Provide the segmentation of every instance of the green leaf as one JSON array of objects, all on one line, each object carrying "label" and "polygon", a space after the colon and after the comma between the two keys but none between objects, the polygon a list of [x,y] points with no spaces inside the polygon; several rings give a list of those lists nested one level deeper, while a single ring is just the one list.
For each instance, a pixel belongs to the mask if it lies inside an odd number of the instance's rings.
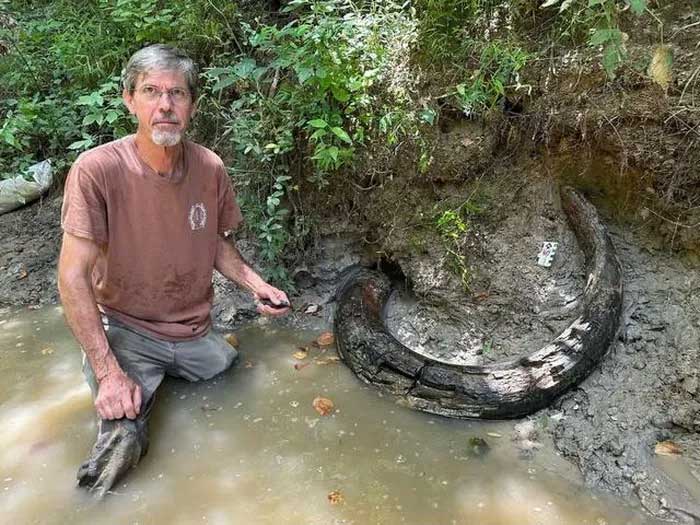
[{"label": "green leaf", "polygon": [[242,60],[233,67],[233,72],[240,77],[245,79],[249,77],[256,69],[256,60],[249,58],[247,58]]},{"label": "green leaf", "polygon": [[647,5],[647,0],[626,0],[635,14],[639,15],[643,14],[646,9]]},{"label": "green leaf", "polygon": [[596,28],[589,41],[590,45],[595,46],[603,44],[609,42],[622,43],[622,33],[619,29],[615,28],[611,29],[605,28]]},{"label": "green leaf", "polygon": [[69,150],[76,150],[87,149],[92,146],[94,142],[90,136],[81,140],[71,143],[68,147]]},{"label": "green leaf", "polygon": [[609,44],[605,46],[603,54],[603,61],[602,59],[603,66],[609,78],[614,79],[616,70],[622,61],[622,58],[619,50],[617,46],[613,44]]},{"label": "green leaf", "polygon": [[589,0],[588,5],[588,7],[592,7],[597,5],[601,5],[605,3],[607,1],[605,0]]},{"label": "green leaf", "polygon": [[343,141],[349,144],[352,144],[352,141],[350,137],[347,133],[346,131],[339,127],[332,127],[331,130],[335,135]]},{"label": "green leaf", "polygon": [[298,66],[294,68],[298,79],[299,83],[303,85],[306,81],[314,75],[314,71],[312,67]]},{"label": "green leaf", "polygon": [[107,112],[105,119],[109,124],[111,124],[119,118],[119,112],[112,110],[111,110]]},{"label": "green leaf", "polygon": [[83,126],[88,126],[96,122],[97,118],[97,115],[93,113],[86,115],[83,120],[82,123]]},{"label": "green leaf", "polygon": [[419,119],[426,123],[430,125],[433,125],[435,121],[436,113],[434,110],[430,109],[424,109],[419,112]]},{"label": "green leaf", "polygon": [[321,139],[329,133],[326,130],[321,128],[322,129],[317,129],[310,137],[311,140],[315,141],[319,139]]},{"label": "green leaf", "polygon": [[542,9],[550,7],[559,3],[561,1],[559,0],[547,0],[539,7],[542,8]]},{"label": "green leaf", "polygon": [[314,119],[309,121],[308,120],[308,124],[315,128],[324,128],[328,127],[328,123],[325,120],[321,119]]},{"label": "green leaf", "polygon": [[346,102],[350,99],[350,95],[348,91],[342,88],[333,86],[331,89],[334,98],[340,102]]},{"label": "green leaf", "polygon": [[218,91],[222,90],[236,82],[236,78],[233,76],[223,76],[216,82],[212,88],[213,91]]},{"label": "green leaf", "polygon": [[339,161],[338,160],[339,148],[335,147],[336,146],[332,146],[327,149],[328,153],[335,162]]}]

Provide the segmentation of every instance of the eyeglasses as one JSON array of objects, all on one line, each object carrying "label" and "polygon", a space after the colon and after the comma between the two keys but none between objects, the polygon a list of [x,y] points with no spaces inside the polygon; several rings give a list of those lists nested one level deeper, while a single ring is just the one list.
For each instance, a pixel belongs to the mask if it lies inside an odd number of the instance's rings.
[{"label": "eyeglasses", "polygon": [[167,94],[172,102],[175,104],[182,104],[188,102],[190,99],[190,92],[186,89],[179,87],[172,88],[165,91],[163,91],[156,87],[151,85],[144,85],[138,90],[145,99],[150,102],[155,102],[159,100],[163,94]]}]

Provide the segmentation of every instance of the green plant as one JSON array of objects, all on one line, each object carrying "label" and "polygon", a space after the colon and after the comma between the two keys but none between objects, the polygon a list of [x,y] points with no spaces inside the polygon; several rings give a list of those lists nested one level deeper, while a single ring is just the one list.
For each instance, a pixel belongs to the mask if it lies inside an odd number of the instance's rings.
[{"label": "green plant", "polygon": [[444,208],[436,210],[433,221],[435,228],[442,239],[448,262],[453,273],[458,276],[465,290],[469,290],[471,276],[466,255],[463,253],[472,218],[484,212],[486,205],[485,196],[475,190],[465,201],[454,207]]},{"label": "green plant", "polygon": [[81,139],[69,145],[67,149],[82,151],[109,140],[127,135],[134,127],[134,121],[130,117],[123,103],[119,87],[119,78],[115,77],[104,83],[95,91],[79,97],[76,105],[82,107],[85,111],[81,125],[83,129]]},{"label": "green plant", "polygon": [[124,62],[132,52],[150,42],[174,42],[188,51],[199,61],[205,61],[235,38],[232,22],[237,16],[237,4],[220,0],[210,0],[206,3],[171,0],[166,9],[155,0],[93,0],[86,2],[63,0],[42,3],[0,0],[0,139],[0,177],[13,176],[24,171],[29,164],[50,158],[59,177],[79,151],[123,135],[134,129],[121,102],[117,78]]},{"label": "green plant", "polygon": [[618,0],[548,0],[542,4],[541,9],[558,8],[559,14],[565,21],[563,33],[572,36],[579,28],[583,28],[589,46],[602,49],[602,65],[609,78],[614,79],[619,68],[624,62],[627,56],[625,44],[629,36],[621,30],[619,25],[621,13],[628,7],[635,15],[641,15],[648,11],[647,0],[626,0],[622,2]]},{"label": "green plant", "polygon": [[[275,216],[278,210],[260,208],[255,202],[269,202],[271,196],[281,203],[283,194],[289,203],[295,198],[290,189],[309,182],[319,190],[325,187],[333,174],[351,165],[358,151],[371,140],[380,139],[392,146],[414,131],[420,121],[412,101],[398,90],[389,91],[383,86],[395,80],[389,75],[396,46],[412,38],[411,24],[406,12],[395,2],[356,4],[348,0],[292,0],[285,9],[293,19],[282,27],[266,24],[244,25],[248,53],[205,71],[208,87],[217,99],[211,111],[223,116],[223,133],[233,153],[232,173],[249,213],[257,217],[255,226],[263,253],[277,275],[283,275],[283,259],[293,232],[300,236],[310,228],[303,214]],[[305,180],[293,180],[302,167],[309,167]],[[425,109],[423,118],[434,120],[435,114]]]}]

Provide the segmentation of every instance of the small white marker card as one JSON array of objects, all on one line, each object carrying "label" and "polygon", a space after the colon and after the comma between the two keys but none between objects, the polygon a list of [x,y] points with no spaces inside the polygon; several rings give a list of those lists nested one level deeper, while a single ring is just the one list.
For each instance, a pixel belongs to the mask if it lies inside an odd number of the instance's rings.
[{"label": "small white marker card", "polygon": [[538,255],[538,259],[537,264],[544,267],[551,267],[554,256],[558,247],[558,242],[544,242],[541,250]]}]

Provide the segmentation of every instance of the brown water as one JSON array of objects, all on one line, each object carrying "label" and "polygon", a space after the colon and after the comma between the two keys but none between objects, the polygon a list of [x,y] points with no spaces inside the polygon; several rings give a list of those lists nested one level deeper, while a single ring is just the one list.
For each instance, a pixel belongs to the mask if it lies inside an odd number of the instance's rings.
[{"label": "brown water", "polygon": [[[293,364],[310,362],[317,350],[301,362],[292,357],[297,345],[310,341],[313,335],[259,327],[239,333],[242,358],[236,368],[216,381],[195,385],[173,380],[163,384],[152,420],[151,449],[138,467],[102,502],[97,502],[75,486],[75,471],[93,443],[95,429],[90,395],[80,373],[80,352],[64,323],[60,308],[54,306],[40,311],[0,312],[0,415],[3,427],[0,437],[0,522],[11,524],[305,524],[481,524],[485,525],[642,524],[647,522],[635,511],[584,488],[576,471],[545,442],[526,460],[512,438],[514,422],[489,423],[443,419],[403,408],[363,384],[342,363],[319,361],[297,370]],[[320,395],[333,400],[336,411],[324,418],[313,409],[311,400]],[[469,455],[469,439],[483,437],[492,448],[483,458]],[[327,496],[337,490],[341,501],[333,505]]]}]

